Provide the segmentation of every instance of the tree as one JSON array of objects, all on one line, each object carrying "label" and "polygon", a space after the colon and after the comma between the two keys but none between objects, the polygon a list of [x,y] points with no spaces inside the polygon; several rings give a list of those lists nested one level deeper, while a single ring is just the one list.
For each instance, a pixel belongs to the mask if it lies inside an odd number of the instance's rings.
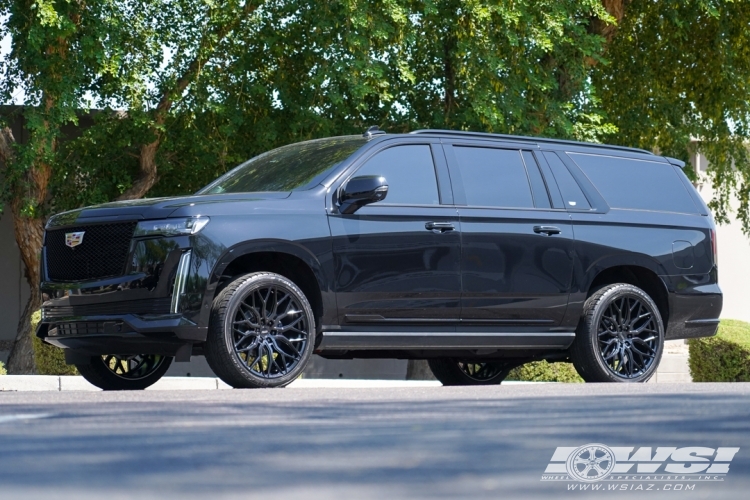
[{"label": "tree", "polygon": [[[23,115],[30,141],[22,145],[16,143],[10,129],[3,128],[0,155],[5,166],[3,197],[10,207],[29,286],[35,291],[39,282],[39,262],[45,220],[51,209],[70,208],[54,201],[50,190],[61,177],[69,185],[85,187],[89,179],[65,172],[59,148],[63,125],[78,123],[78,112],[92,104],[122,106],[128,111],[115,116],[130,126],[128,139],[138,150],[138,171],[124,176],[117,199],[143,197],[158,179],[156,157],[164,138],[166,117],[210,59],[218,44],[256,10],[261,1],[190,2],[116,0],[56,2],[52,0],[2,0],[0,12],[8,18],[0,34],[12,36],[12,51],[3,62],[0,95],[7,103],[18,90],[26,94]],[[31,373],[34,368],[30,334],[30,316],[41,304],[39,293],[32,293],[20,320],[15,345],[7,362],[11,373]]]}]

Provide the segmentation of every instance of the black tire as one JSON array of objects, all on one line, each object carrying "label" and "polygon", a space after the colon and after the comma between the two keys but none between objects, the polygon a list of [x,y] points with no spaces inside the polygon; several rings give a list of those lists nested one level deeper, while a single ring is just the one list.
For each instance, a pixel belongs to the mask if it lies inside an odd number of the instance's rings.
[{"label": "black tire", "polygon": [[217,376],[233,388],[265,388],[286,386],[302,373],[314,349],[316,328],[314,315],[309,302],[301,290],[289,279],[274,273],[260,272],[246,275],[236,279],[220,292],[214,301],[207,340],[205,346],[205,355],[209,365]]},{"label": "black tire", "polygon": [[461,360],[453,358],[439,358],[428,360],[429,366],[434,376],[445,386],[488,385],[498,385],[507,377],[512,367],[506,363],[498,362],[486,362],[474,360]]},{"label": "black tire", "polygon": [[658,308],[650,296],[638,287],[628,284],[619,283],[605,286],[590,296],[584,304],[584,311],[577,330],[575,340],[570,350],[571,360],[580,376],[587,382],[615,382],[636,383],[648,381],[656,371],[662,355],[664,343],[664,325]]},{"label": "black tire", "polygon": [[157,355],[144,355],[130,356],[106,355],[92,357],[89,364],[79,364],[75,365],[81,375],[90,383],[104,390],[143,390],[155,383],[165,374],[172,362],[172,357]]}]

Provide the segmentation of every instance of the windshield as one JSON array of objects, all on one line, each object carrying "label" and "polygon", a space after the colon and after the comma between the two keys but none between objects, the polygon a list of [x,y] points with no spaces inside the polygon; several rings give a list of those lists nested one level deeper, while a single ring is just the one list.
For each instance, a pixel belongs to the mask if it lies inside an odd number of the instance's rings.
[{"label": "windshield", "polygon": [[320,183],[331,170],[368,141],[360,136],[345,136],[303,142],[289,145],[264,153],[245,162],[202,189],[196,194],[211,194],[302,190],[309,189]]}]

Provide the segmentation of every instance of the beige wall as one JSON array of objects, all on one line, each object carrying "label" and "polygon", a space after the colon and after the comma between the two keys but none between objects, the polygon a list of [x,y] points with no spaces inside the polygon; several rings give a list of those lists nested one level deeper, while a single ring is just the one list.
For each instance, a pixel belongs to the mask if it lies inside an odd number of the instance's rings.
[{"label": "beige wall", "polygon": [[[717,226],[719,283],[724,295],[724,303],[722,313],[722,318],[738,319],[750,322],[750,295],[747,290],[750,285],[750,239],[743,234],[739,222],[733,221],[729,224]],[[699,192],[706,202],[710,201],[714,195],[709,183],[705,179],[705,173],[708,163],[704,156],[700,155],[693,159],[693,165],[702,180],[697,187]]]}]

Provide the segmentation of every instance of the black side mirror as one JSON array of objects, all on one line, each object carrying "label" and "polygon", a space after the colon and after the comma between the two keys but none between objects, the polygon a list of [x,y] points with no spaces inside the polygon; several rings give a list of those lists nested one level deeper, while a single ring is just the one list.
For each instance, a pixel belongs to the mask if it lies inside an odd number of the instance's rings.
[{"label": "black side mirror", "polygon": [[344,214],[351,214],[355,212],[363,206],[380,201],[386,198],[388,190],[388,186],[385,178],[381,176],[361,176],[350,179],[340,192],[340,212]]}]

